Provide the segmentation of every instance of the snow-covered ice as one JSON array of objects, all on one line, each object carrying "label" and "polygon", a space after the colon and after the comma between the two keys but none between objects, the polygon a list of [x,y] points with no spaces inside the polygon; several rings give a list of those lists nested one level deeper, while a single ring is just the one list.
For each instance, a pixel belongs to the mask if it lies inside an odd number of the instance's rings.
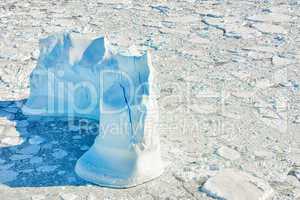
[{"label": "snow-covered ice", "polygon": [[218,199],[243,200],[252,200],[257,199],[266,200],[270,199],[274,196],[274,192],[270,185],[262,180],[249,174],[245,172],[240,171],[236,169],[226,169],[221,171],[215,176],[207,180],[201,189],[201,190],[205,192],[210,196],[214,197]]},{"label": "snow-covered ice", "polygon": [[229,160],[236,160],[240,158],[240,155],[238,151],[237,153],[237,151],[226,146],[224,146],[220,147],[217,151],[217,154],[222,157]]}]

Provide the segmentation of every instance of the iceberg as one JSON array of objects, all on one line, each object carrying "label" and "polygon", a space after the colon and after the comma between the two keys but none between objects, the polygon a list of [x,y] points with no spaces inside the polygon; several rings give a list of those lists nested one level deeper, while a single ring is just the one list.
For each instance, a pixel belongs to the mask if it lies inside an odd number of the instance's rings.
[{"label": "iceberg", "polygon": [[99,133],[90,149],[78,160],[75,169],[77,175],[86,180],[98,185],[116,188],[125,188],[138,185],[153,179],[161,175],[163,171],[163,165],[160,154],[160,146],[158,129],[159,115],[156,97],[157,93],[154,86],[155,71],[151,63],[151,57],[149,52],[140,52],[132,48],[121,50],[110,44],[107,38],[103,36],[91,37],[67,33],[60,33],[40,40],[40,53],[37,65],[30,76],[30,95],[22,110],[26,115],[81,117],[99,120]]}]

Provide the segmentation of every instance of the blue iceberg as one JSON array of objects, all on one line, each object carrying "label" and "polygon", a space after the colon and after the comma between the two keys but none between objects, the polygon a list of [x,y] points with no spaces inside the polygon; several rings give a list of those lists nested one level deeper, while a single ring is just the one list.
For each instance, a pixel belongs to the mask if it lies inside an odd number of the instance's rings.
[{"label": "blue iceberg", "polygon": [[160,147],[158,129],[159,116],[155,90],[153,82],[155,72],[152,66],[149,52],[141,53],[132,48],[125,51],[121,51],[109,44],[107,38],[102,36],[93,38],[64,33],[50,36],[40,41],[40,54],[37,65],[30,77],[30,95],[23,109],[23,113],[30,115],[81,117],[99,120],[99,134],[91,148],[78,160],[75,169],[76,173],[82,178],[98,185],[119,188],[131,187],[145,182],[157,177],[163,172],[163,166],[160,155]]}]

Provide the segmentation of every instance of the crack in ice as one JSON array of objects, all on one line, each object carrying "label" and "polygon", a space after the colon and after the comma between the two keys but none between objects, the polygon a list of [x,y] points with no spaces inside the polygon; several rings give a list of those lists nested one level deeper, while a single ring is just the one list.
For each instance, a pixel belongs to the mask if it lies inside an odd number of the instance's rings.
[{"label": "crack in ice", "polygon": [[130,133],[131,133],[130,138],[131,142],[130,140],[131,143],[135,143],[134,134],[133,126],[132,121],[132,116],[131,111],[126,95],[125,88],[120,84],[121,89],[122,87],[123,95],[128,111],[128,113],[130,125],[131,130]]}]

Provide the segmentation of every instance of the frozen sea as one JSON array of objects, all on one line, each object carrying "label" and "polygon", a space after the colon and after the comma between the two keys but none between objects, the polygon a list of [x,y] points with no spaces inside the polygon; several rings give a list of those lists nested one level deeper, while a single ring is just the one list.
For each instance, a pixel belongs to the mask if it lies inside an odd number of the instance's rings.
[{"label": "frozen sea", "polygon": [[[0,196],[1,200],[31,200],[46,199],[91,200],[98,199],[123,200],[140,199],[199,199],[203,200],[214,199],[266,199],[291,200],[300,198],[300,91],[300,50],[300,2],[295,0],[269,0],[261,1],[247,0],[189,0],[131,1],[123,0],[87,1],[14,1],[0,0],[0,7]],[[91,146],[97,134],[97,121],[82,119],[67,120],[48,117],[32,118],[23,115],[20,108],[29,94],[29,76],[37,62],[39,53],[38,40],[54,33],[65,31],[96,35],[106,35],[113,44],[122,48],[127,48],[133,45],[142,50],[150,49],[152,56],[152,61],[158,75],[156,84],[159,89],[160,125],[161,151],[166,167],[164,174],[157,179],[134,188],[119,190],[99,187],[88,183],[76,176],[74,166],[79,157]]]}]

